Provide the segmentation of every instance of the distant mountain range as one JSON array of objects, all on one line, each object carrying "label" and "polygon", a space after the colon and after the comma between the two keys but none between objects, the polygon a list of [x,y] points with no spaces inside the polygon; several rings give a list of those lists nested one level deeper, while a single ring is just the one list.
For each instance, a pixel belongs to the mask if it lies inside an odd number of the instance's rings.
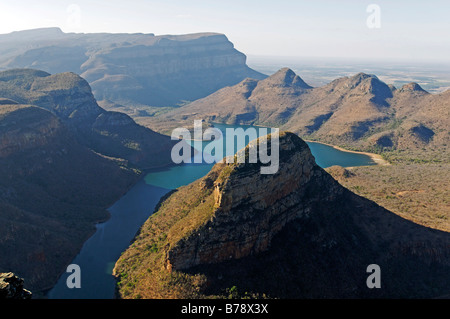
[{"label": "distant mountain range", "polygon": [[0,72],[0,272],[13,270],[25,278],[28,287],[36,292],[49,288],[54,284],[65,267],[76,255],[84,242],[95,231],[94,224],[108,218],[107,208],[123,195],[140,177],[139,171],[171,164],[170,151],[173,144],[169,137],[161,135],[137,124],[125,114],[106,111],[98,106],[88,83],[76,74],[66,73],[51,75],[43,71],[27,69],[17,69]]},{"label": "distant mountain range", "polygon": [[172,106],[206,96],[225,86],[233,85],[248,77],[262,79],[266,76],[249,68],[246,64],[246,56],[235,49],[232,43],[223,34],[205,33],[181,35],[127,34],[114,34],[104,33],[88,34],[64,33],[58,28],[46,28],[15,32],[0,36],[0,69],[21,68],[31,68],[43,70],[52,74],[70,71],[79,74],[90,83],[96,98],[100,104],[118,106],[142,105],[159,106]]},{"label": "distant mountain range", "polygon": [[160,131],[169,131],[173,127],[179,125],[192,125],[193,119],[203,119],[209,123],[247,124],[272,126],[296,133],[302,137],[336,144],[365,149],[420,149],[424,147],[442,152],[448,150],[448,127],[450,127],[450,90],[437,94],[430,94],[415,83],[407,84],[398,89],[381,81],[374,75],[359,73],[354,76],[339,78],[322,87],[312,87],[307,84],[289,68],[283,68],[266,79],[260,80],[248,78],[236,85],[224,88],[206,97],[147,121],[148,126]]}]

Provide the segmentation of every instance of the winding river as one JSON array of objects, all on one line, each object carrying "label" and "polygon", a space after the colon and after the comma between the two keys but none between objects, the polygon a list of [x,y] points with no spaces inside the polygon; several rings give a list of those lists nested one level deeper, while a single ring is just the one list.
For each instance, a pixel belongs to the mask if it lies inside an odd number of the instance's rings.
[{"label": "winding river", "polygon": [[[201,164],[186,164],[148,173],[125,195],[116,202],[109,210],[111,217],[107,222],[98,224],[96,232],[86,241],[78,255],[71,262],[80,266],[81,272],[81,288],[68,288],[66,283],[69,273],[64,273],[53,288],[47,294],[48,299],[114,299],[115,287],[115,280],[111,273],[116,261],[128,246],[141,226],[153,212],[161,197],[165,195],[172,190],[192,182],[206,175],[214,164]],[[324,168],[334,165],[338,165],[346,167],[353,166],[375,165],[376,163],[368,155],[342,151],[327,145],[314,142],[307,142],[318,165]],[[238,127],[229,125],[215,124],[224,134],[225,139],[225,129]],[[238,126],[245,129],[251,126]]]}]

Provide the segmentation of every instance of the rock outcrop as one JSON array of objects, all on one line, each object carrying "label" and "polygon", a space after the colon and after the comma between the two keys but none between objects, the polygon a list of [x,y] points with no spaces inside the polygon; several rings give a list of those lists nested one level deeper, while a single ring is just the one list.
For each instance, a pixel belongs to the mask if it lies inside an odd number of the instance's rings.
[{"label": "rock outcrop", "polygon": [[11,273],[0,273],[0,299],[29,299],[33,296],[31,292],[24,288],[24,283],[23,279],[10,272]]},{"label": "rock outcrop", "polygon": [[235,49],[233,45],[223,34],[207,33],[180,35],[128,34],[88,34],[64,33],[58,28],[49,28],[16,32],[0,36],[0,55],[5,58],[0,60],[0,68],[38,68],[51,73],[74,72],[79,74],[91,84],[97,101],[111,101],[117,104],[163,106],[175,105],[187,100],[191,101],[206,96],[223,87],[236,84],[247,77],[264,78],[265,76],[249,68],[246,64],[246,56]]},{"label": "rock outcrop", "polygon": [[[447,294],[450,281],[450,235],[412,223],[357,195],[344,188],[327,173],[317,165],[306,143],[293,133],[280,133],[279,172],[271,175],[260,175],[261,164],[217,163],[207,176],[189,185],[180,188],[161,203],[158,209],[142,227],[132,244],[115,265],[114,272],[118,278],[119,296],[123,298],[173,298],[222,297],[227,294],[227,289],[234,286],[255,296],[267,296],[279,298],[402,298],[433,297]],[[378,264],[382,271],[382,289],[370,289],[367,285],[367,267],[372,264]],[[258,143],[253,140],[245,150],[253,147]]]},{"label": "rock outcrop", "polygon": [[[228,177],[222,180],[217,180],[209,186],[213,188],[214,204],[214,211],[210,221],[203,225],[191,235],[179,241],[171,246],[167,254],[167,268],[176,270],[187,269],[197,265],[222,262],[232,259],[237,259],[263,252],[268,249],[274,236],[293,220],[309,215],[311,203],[321,201],[325,202],[335,200],[337,196],[342,194],[342,189],[338,187],[334,181],[316,165],[307,144],[291,133],[282,134],[280,166],[278,173],[273,176],[267,176],[258,173],[258,164],[250,168],[246,165],[234,165]],[[313,193],[314,185],[324,185],[321,191]]]}]

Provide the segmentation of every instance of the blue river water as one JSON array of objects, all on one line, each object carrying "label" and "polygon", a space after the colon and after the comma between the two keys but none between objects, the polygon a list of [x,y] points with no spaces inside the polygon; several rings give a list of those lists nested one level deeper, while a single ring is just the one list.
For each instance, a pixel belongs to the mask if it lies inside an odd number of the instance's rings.
[{"label": "blue river water", "polygon": [[[204,162],[197,164],[193,163],[175,166],[157,171],[148,173],[108,210],[111,216],[108,221],[96,225],[97,231],[85,243],[79,253],[71,263],[81,266],[81,288],[68,288],[66,282],[71,273],[63,273],[56,284],[47,294],[48,299],[114,299],[115,287],[116,283],[112,274],[112,270],[121,253],[127,249],[140,227],[153,212],[161,197],[165,195],[172,190],[192,182],[204,176],[209,172],[213,165]],[[307,142],[318,165],[324,168],[334,165],[339,165],[345,167],[353,166],[376,165],[368,155],[341,151],[327,145],[313,142]],[[236,128],[237,126],[215,124],[214,126],[222,131],[224,139],[226,139],[226,128]],[[224,149],[224,156],[231,153]],[[251,126],[239,126],[245,130]],[[232,155],[237,150],[232,150]],[[200,143],[204,147],[206,143]]]}]

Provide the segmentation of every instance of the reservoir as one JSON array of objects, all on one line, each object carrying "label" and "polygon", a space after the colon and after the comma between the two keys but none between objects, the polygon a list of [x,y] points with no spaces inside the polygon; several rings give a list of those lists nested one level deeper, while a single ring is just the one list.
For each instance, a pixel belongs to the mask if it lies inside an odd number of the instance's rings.
[{"label": "reservoir", "polygon": [[[141,226],[153,212],[161,198],[172,190],[192,182],[206,175],[214,164],[197,163],[179,165],[148,173],[108,210],[111,216],[108,221],[96,225],[97,231],[85,243],[79,253],[71,263],[80,265],[81,275],[81,288],[67,288],[66,281],[70,273],[63,273],[54,287],[47,294],[48,299],[114,299],[115,287],[115,280],[112,274],[112,270],[121,253],[127,249]],[[307,142],[318,165],[324,168],[334,165],[339,165],[344,167],[355,166],[376,165],[369,155],[342,151],[330,146],[314,142]],[[235,126],[220,124],[213,124],[216,128],[220,129],[226,139],[226,128],[242,127],[244,130],[253,126]]]}]

